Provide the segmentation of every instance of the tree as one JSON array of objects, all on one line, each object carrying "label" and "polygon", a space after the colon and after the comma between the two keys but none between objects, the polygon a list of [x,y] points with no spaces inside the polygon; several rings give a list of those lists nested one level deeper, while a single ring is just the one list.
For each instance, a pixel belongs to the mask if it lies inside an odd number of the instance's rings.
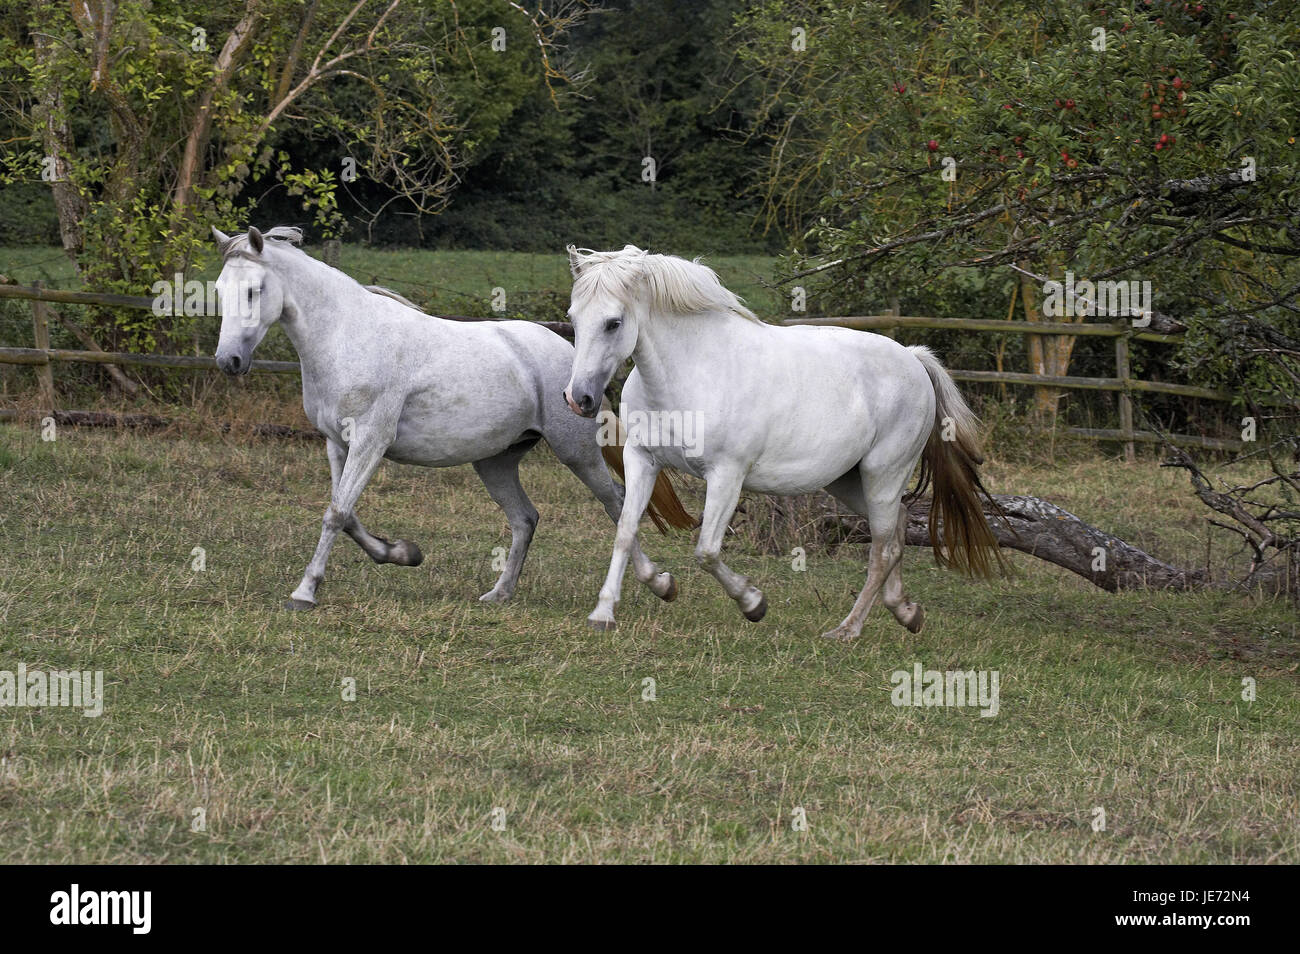
[{"label": "tree", "polygon": [[[338,228],[337,189],[354,174],[370,178],[422,212],[437,211],[454,187],[465,156],[499,134],[502,119],[537,85],[562,89],[567,77],[562,47],[565,34],[587,9],[583,0],[557,0],[546,9],[478,0],[428,4],[405,0],[227,0],[198,8],[171,0],[88,0],[53,6],[31,0],[14,5],[0,22],[0,109],[17,133],[0,154],[0,182],[41,177],[51,183],[64,247],[89,285],[138,292],[158,278],[185,271],[205,244],[209,221],[238,222],[247,208],[238,199],[248,182],[272,178],[300,196],[324,229]],[[302,136],[334,136],[346,149],[332,167],[294,168],[288,151],[269,144],[295,130]],[[114,344],[147,348],[184,329],[148,318],[118,316],[116,324],[100,328]]]},{"label": "tree", "polygon": [[[763,133],[771,147],[762,183],[770,215],[803,236],[786,280],[815,283],[826,300],[860,302],[864,296],[923,296],[968,271],[1005,275],[1028,320],[1137,320],[1188,328],[1177,364],[1198,382],[1237,392],[1244,430],[1273,464],[1274,479],[1250,491],[1250,505],[1219,504],[1257,546],[1292,555],[1300,544],[1300,474],[1295,467],[1300,377],[1300,176],[1296,139],[1300,117],[1300,23],[1290,6],[1238,0],[1203,4],[1161,0],[1061,2],[822,3],[770,0],[743,16],[745,58],[767,83]],[[1073,338],[1032,335],[1028,358],[1035,374],[1066,374]],[[1153,293],[1136,307],[1106,281]],[[1056,394],[1041,387],[1036,400],[1040,413],[1054,414]],[[1074,297],[1052,293],[1070,279],[1093,285]]]},{"label": "tree", "polygon": [[[792,279],[818,277],[847,289],[884,270],[903,293],[966,268],[1014,273],[1028,320],[1093,318],[1086,296],[1067,303],[1076,314],[1043,315],[1045,280],[1149,280],[1159,314],[1177,311],[1182,321],[1215,324],[1227,300],[1261,292],[1260,279],[1277,278],[1276,294],[1259,294],[1260,307],[1284,297],[1298,252],[1295,117],[1300,114],[1300,72],[1293,52],[1300,25],[1287,11],[1248,3],[1203,5],[1141,3],[1133,11],[1105,2],[1039,4],[1008,0],[972,7],[948,0],[914,13],[915,4],[809,4],[794,0],[763,5],[745,18],[747,59],[768,78],[767,120],[772,126],[770,159],[763,185],[771,213],[806,235]],[[1033,371],[1064,374],[1070,340],[1038,335]],[[806,47],[791,49],[794,28],[807,30]],[[1218,348],[1187,356],[1201,361]]]},{"label": "tree", "polygon": [[510,119],[511,132],[471,158],[453,203],[434,225],[439,243],[545,251],[572,242],[601,246],[632,243],[695,255],[779,247],[783,236],[755,237],[752,227],[761,209],[754,196],[746,195],[752,161],[762,152],[762,143],[745,140],[757,99],[757,84],[732,76],[735,54],[734,16],[744,7],[743,0],[604,0],[597,11],[569,34],[567,48],[584,75],[581,88],[556,110],[541,90],[522,102]]}]

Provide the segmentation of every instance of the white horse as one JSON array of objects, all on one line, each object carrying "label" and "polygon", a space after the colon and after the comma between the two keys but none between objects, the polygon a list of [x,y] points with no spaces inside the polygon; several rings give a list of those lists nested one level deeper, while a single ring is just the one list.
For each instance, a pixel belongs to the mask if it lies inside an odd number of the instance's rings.
[{"label": "white horse", "polygon": [[924,625],[924,610],[904,597],[900,568],[907,514],[903,491],[920,458],[922,484],[935,483],[929,528],[938,562],[975,574],[988,574],[1000,554],[979,502],[977,421],[937,358],[925,347],[906,347],[884,336],[833,327],[776,326],[763,323],[703,265],[674,257],[647,253],[629,244],[623,251],[595,252],[568,247],[574,280],[570,313],[576,336],[576,357],[564,396],[575,413],[595,416],[612,372],[631,355],[637,365],[623,387],[620,413],[629,437],[624,453],[626,494],[609,571],[589,620],[596,628],[612,628],[628,556],[637,553],[636,526],[662,468],[673,468],[705,479],[708,491],[695,555],[752,622],[767,612],[763,592],[720,560],[723,538],[742,489],[789,496],[825,489],[870,521],[872,538],[866,583],[848,616],[825,636],[847,640],[857,637],[878,591],[897,620],[914,633]]},{"label": "white horse", "polygon": [[[376,562],[416,567],[424,558],[415,543],[372,535],[356,518],[354,506],[382,458],[437,468],[471,462],[492,498],[504,510],[513,536],[503,572],[483,601],[504,602],[513,595],[539,516],[519,482],[518,466],[525,453],[542,437],[618,521],[622,495],[601,457],[618,467],[617,447],[597,447],[598,424],[574,418],[565,408],[561,389],[574,352],[566,340],[542,327],[525,321],[464,323],[428,316],[394,293],[365,287],[293,246],[302,241],[299,229],[279,227],[262,234],[256,228],[234,238],[212,229],[225,260],[217,285],[223,320],[215,360],[227,375],[245,374],[252,368],[252,353],[276,320],[281,321],[300,358],[305,413],[326,438],[333,491],[314,556],[286,605],[295,609],[314,608],[329,552],[341,529]],[[653,519],[679,526],[693,525],[667,482],[655,497]],[[676,597],[676,584],[638,551],[632,557],[651,590],[666,601]]]}]

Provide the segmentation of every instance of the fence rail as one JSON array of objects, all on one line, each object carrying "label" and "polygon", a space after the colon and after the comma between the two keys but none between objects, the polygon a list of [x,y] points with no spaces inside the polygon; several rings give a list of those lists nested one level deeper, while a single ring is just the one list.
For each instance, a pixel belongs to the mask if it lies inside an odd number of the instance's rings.
[{"label": "fence rail", "polygon": [[1035,322],[1014,320],[967,318],[946,318],[926,316],[884,315],[786,319],[782,325],[811,325],[843,327],[859,330],[875,330],[913,327],[931,329],[947,329],[987,333],[1056,334],[1084,337],[1130,337],[1140,340],[1168,343],[1175,343],[1181,340],[1181,335],[1142,330],[1126,322],[1111,323]]},{"label": "fence rail", "polygon": [[[980,334],[1062,335],[1114,338],[1116,374],[1115,378],[1041,375],[1021,372],[948,369],[954,379],[974,383],[998,383],[1039,387],[1118,392],[1120,429],[1067,427],[1065,433],[1085,439],[1123,442],[1126,459],[1135,459],[1135,443],[1159,443],[1163,437],[1134,427],[1132,394],[1136,392],[1165,394],[1226,403],[1237,397],[1229,391],[1175,383],[1147,381],[1130,375],[1130,341],[1137,340],[1168,344],[1182,341],[1182,335],[1145,330],[1125,320],[1111,323],[1037,322],[1003,319],[963,319],[885,314],[881,315],[786,319],[782,324],[842,327],[858,330],[891,331],[901,328],[960,330]],[[1242,440],[1175,434],[1167,436],[1173,443],[1219,450],[1240,451],[1246,446]],[[1291,405],[1289,400],[1277,399],[1271,403]]]},{"label": "fence rail", "polygon": [[[1135,443],[1159,442],[1160,436],[1134,428],[1132,394],[1136,392],[1156,393],[1221,402],[1231,401],[1235,395],[1223,390],[1165,382],[1147,381],[1130,376],[1129,343],[1134,340],[1171,344],[1181,340],[1181,335],[1145,330],[1129,322],[1101,323],[1045,322],[973,318],[967,319],[886,314],[880,315],[787,319],[783,325],[810,325],[881,331],[911,328],[954,330],[984,334],[1064,335],[1115,339],[1116,377],[1046,376],[1021,372],[948,369],[957,381],[1113,392],[1119,393],[1120,429],[1068,428],[1064,432],[1087,439],[1121,442],[1128,460],[1135,457]],[[215,370],[217,365],[212,357],[141,354],[95,350],[70,350],[49,348],[48,327],[49,303],[152,310],[155,299],[147,297],[0,284],[0,299],[22,299],[32,301],[35,348],[0,348],[0,364],[37,366],[43,402],[54,408],[52,363],[88,363],[108,365],[111,370],[130,366],[193,370]],[[1169,435],[1175,443],[1218,450],[1240,450],[1245,446],[1241,441],[1195,435]],[[275,373],[301,373],[297,362],[254,360],[253,370]],[[572,326],[563,322],[538,322],[555,333],[572,338]],[[441,316],[455,321],[494,320],[471,316]]]}]

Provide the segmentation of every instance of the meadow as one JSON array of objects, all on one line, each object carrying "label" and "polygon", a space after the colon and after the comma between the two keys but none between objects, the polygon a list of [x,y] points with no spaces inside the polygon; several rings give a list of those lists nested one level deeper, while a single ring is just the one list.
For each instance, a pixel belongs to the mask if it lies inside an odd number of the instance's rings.
[{"label": "meadow", "polygon": [[[1299,642],[1286,606],[1237,592],[1104,594],[1079,579],[1017,554],[1011,578],[975,583],[934,567],[927,551],[908,549],[904,580],[930,613],[925,631],[912,637],[877,607],[857,643],[828,643],[816,637],[844,614],[863,578],[861,548],[809,549],[806,571],[734,534],[726,556],[765,587],[771,608],[765,621],[751,625],[693,563],[690,534],[648,535],[648,550],[677,575],[682,595],[668,606],[630,582],[614,633],[591,632],[585,623],[608,558],[612,530],[585,490],[543,449],[526,459],[523,478],[543,517],[516,599],[505,607],[479,604],[509,530],[468,467],[439,471],[385,464],[362,499],[359,513],[377,532],[414,538],[427,554],[420,568],[376,567],[347,539],[336,545],[318,610],[305,615],[281,609],[314,545],[329,488],[321,445],[198,431],[156,435],[64,429],[47,442],[31,427],[0,426],[0,668],[104,670],[107,702],[99,719],[66,709],[0,709],[0,862],[1031,862],[1294,862],[1300,859],[1296,770],[1300,736]],[[992,485],[1046,496],[1095,523],[1140,536],[1166,558],[1194,560],[1203,547],[1202,518],[1171,471],[1087,459],[1066,465],[993,463]],[[891,673],[924,668],[999,671],[1000,711],[892,705]],[[683,484],[684,500],[698,507],[698,485]],[[1243,678],[1255,679],[1255,700],[1243,700]]]},{"label": "meadow", "polygon": [[[47,441],[35,421],[0,426],[0,670],[103,670],[107,702],[98,719],[70,709],[0,708],[0,862],[1293,862],[1300,860],[1300,645],[1292,606],[1243,591],[1103,593],[1077,577],[1017,553],[1012,577],[975,583],[934,567],[928,551],[908,548],[903,579],[930,616],[916,637],[877,607],[858,642],[840,645],[817,638],[845,614],[864,578],[863,548],[796,534],[775,547],[754,530],[768,503],[746,497],[724,555],[765,589],[770,612],[752,625],[693,562],[691,533],[646,534],[646,549],[677,576],[681,597],[667,606],[629,579],[615,632],[592,632],[585,623],[608,562],[613,530],[596,504],[543,446],[525,460],[522,479],[543,516],[516,599],[503,607],[476,601],[492,585],[494,550],[509,543],[507,524],[468,467],[434,471],[386,463],[361,499],[358,513],[379,534],[416,540],[427,556],[419,568],[376,567],[346,538],[336,544],[317,611],[302,615],[281,608],[314,548],[330,485],[321,443],[253,438],[252,422],[305,426],[292,379],[232,381],[196,373],[187,406],[140,404],[177,422],[160,433],[61,428]],[[1229,533],[1210,530],[1182,475],[1146,457],[1128,466],[1097,449],[1055,445],[1000,421],[989,442],[987,481],[993,491],[1039,495],[1175,564],[1223,563],[1238,544]],[[387,283],[431,306],[485,304],[494,285],[562,301],[568,274],[563,256],[443,252],[386,253],[347,248],[342,264],[362,281]],[[999,709],[894,706],[893,673],[923,669],[998,672]],[[722,278],[770,314],[768,259],[718,259]],[[57,250],[7,250],[0,271],[17,279],[60,278]],[[25,371],[5,382],[9,403],[30,406]],[[683,500],[698,513],[700,484],[682,481]],[[134,409],[103,396],[97,406]],[[805,546],[805,568],[788,550]]]}]

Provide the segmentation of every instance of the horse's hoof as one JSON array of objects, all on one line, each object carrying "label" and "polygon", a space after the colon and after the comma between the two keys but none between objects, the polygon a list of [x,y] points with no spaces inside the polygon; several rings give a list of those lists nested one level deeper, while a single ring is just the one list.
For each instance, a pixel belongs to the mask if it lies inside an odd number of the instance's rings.
[{"label": "horse's hoof", "polygon": [[850,642],[857,637],[853,634],[843,627],[837,627],[834,629],[823,634],[821,638],[842,642]]},{"label": "horse's hoof", "polygon": [[763,596],[757,606],[750,610],[746,611],[742,611],[746,619],[752,622],[758,622],[764,618],[768,608],[765,596]]},{"label": "horse's hoof", "polygon": [[600,631],[612,631],[617,629],[617,625],[616,621],[612,619],[608,620],[596,619],[588,618],[589,625],[593,630]]},{"label": "horse's hoof", "polygon": [[926,616],[924,609],[920,605],[916,605],[916,610],[911,620],[904,624],[906,629],[915,634],[920,634],[925,624]]},{"label": "horse's hoof", "polygon": [[400,540],[392,546],[394,550],[400,550],[396,555],[390,549],[390,562],[409,567],[417,567],[423,562],[424,556],[418,545],[410,541]]},{"label": "horse's hoof", "polygon": [[669,574],[669,582],[667,590],[660,597],[664,602],[671,603],[678,597],[678,587],[675,579]]},{"label": "horse's hoof", "polygon": [[283,605],[285,609],[296,611],[305,611],[314,610],[317,604],[315,602],[290,598]]},{"label": "horse's hoof", "polygon": [[486,593],[479,597],[479,601],[487,603],[492,603],[501,604],[507,602],[511,598],[511,594],[502,593],[494,588],[494,589]]}]

